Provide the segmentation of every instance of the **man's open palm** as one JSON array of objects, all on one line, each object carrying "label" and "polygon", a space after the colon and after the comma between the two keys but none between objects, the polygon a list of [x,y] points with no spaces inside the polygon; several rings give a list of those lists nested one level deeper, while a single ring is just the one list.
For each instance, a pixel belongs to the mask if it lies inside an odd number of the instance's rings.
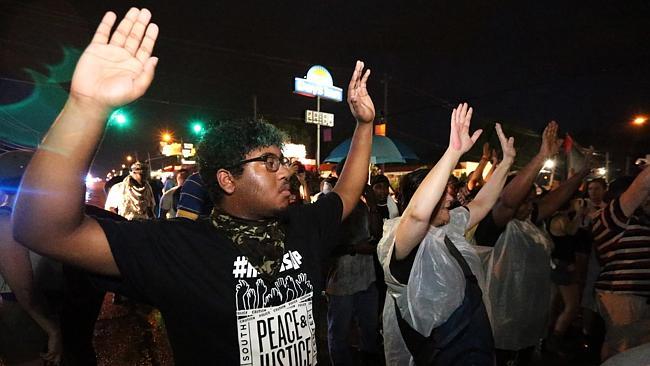
[{"label": "man's open palm", "polygon": [[375,108],[367,90],[367,81],[370,74],[370,69],[367,69],[364,74],[364,63],[360,61],[357,61],[348,88],[348,103],[352,114],[357,121],[363,123],[370,123],[374,121],[375,115]]},{"label": "man's open palm", "polygon": [[73,76],[71,87],[71,96],[88,99],[102,107],[116,107],[131,102],[144,94],[153,79],[154,70],[158,60],[151,55],[158,33],[158,28],[154,23],[150,24],[151,14],[147,9],[141,9],[131,8],[111,36],[111,30],[116,20],[116,15],[111,12],[106,13],[91,42],[82,55],[78,63]]}]

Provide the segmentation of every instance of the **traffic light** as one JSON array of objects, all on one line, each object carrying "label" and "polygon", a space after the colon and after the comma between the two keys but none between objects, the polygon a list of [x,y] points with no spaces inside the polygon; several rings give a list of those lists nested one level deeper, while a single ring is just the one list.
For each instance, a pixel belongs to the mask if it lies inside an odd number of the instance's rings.
[{"label": "traffic light", "polygon": [[118,109],[113,112],[112,113],[109,118],[109,124],[120,126],[125,126],[129,123],[130,119],[127,113],[122,109]]},{"label": "traffic light", "polygon": [[204,124],[202,121],[198,120],[194,120],[190,122],[190,126],[192,133],[196,134],[197,135],[201,135],[204,131]]}]

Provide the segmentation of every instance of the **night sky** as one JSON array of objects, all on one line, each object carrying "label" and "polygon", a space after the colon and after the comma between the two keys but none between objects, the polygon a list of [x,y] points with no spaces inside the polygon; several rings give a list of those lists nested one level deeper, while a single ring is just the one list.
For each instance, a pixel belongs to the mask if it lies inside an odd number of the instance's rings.
[{"label": "night sky", "polygon": [[[160,130],[171,129],[177,138],[192,141],[189,125],[191,119],[251,118],[253,114],[253,95],[257,97],[258,115],[287,129],[294,139],[308,143],[308,158],[315,154],[315,127],[302,122],[305,109],[315,109],[315,100],[293,94],[293,78],[304,76],[310,66],[317,63],[330,69],[335,85],[346,88],[355,60],[364,60],[373,72],[368,86],[380,116],[384,108],[384,79],[388,82],[387,134],[410,145],[426,162],[436,158],[447,143],[449,114],[453,104],[465,100],[476,108],[474,126],[490,128],[496,120],[505,123],[507,132],[529,130],[538,134],[548,120],[554,119],[582,145],[594,144],[599,151],[609,151],[619,168],[626,155],[637,157],[649,153],[650,125],[632,127],[630,122],[636,114],[650,114],[650,1],[575,2],[571,1],[299,1],[179,1],[51,1],[0,1],[0,103],[16,103],[32,94],[33,82],[25,67],[46,74],[46,65],[61,63],[63,47],[84,48],[105,11],[114,9],[120,18],[130,6],[148,7],[161,30],[155,53],[160,59],[154,83],[144,98],[128,107],[134,121],[128,129],[108,129],[92,172],[98,175],[118,166],[126,153],[155,154]],[[354,124],[346,103],[324,102],[321,109],[335,114],[334,141],[322,144],[322,157],[351,134]],[[528,142],[524,148],[535,149],[534,143]],[[30,126],[34,121],[19,121]]]}]

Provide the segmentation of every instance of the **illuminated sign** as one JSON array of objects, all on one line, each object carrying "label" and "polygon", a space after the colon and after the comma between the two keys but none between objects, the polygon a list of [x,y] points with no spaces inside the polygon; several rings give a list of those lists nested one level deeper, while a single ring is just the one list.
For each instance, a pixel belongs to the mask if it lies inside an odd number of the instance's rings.
[{"label": "illuminated sign", "polygon": [[306,123],[322,125],[322,126],[333,127],[334,125],[334,114],[309,110],[305,110],[305,121]]},{"label": "illuminated sign", "polygon": [[386,125],[387,124],[383,123],[374,126],[374,131],[375,135],[382,136],[386,136]]},{"label": "illuminated sign", "polygon": [[162,145],[162,154],[166,156],[170,156],[181,155],[182,153],[181,143],[172,143],[170,144],[166,144]]},{"label": "illuminated sign", "polygon": [[333,85],[333,80],[328,70],[318,64],[309,69],[305,78],[294,78],[294,93],[307,96],[314,97],[318,96],[325,99],[341,102],[343,98],[343,93],[342,89]]},{"label": "illuminated sign", "polygon": [[304,159],[306,156],[306,149],[305,145],[301,144],[294,144],[288,143],[283,145],[282,152],[285,157],[291,158],[295,158]]}]

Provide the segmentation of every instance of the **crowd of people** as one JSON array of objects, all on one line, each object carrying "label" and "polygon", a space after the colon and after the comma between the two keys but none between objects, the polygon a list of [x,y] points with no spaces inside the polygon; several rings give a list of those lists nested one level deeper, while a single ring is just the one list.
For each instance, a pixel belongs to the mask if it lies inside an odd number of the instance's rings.
[{"label": "crowd of people", "polygon": [[421,168],[404,175],[397,185],[381,173],[368,178],[375,108],[366,88],[370,71],[357,61],[346,93],[350,111],[357,123],[348,155],[330,176],[311,183],[303,166],[281,155],[286,135],[271,124],[259,121],[218,121],[207,130],[197,150],[198,170],[183,165],[167,188],[149,181],[148,165],[136,161],[127,173],[107,185],[105,210],[84,204],[85,189],[78,179],[88,171],[111,111],[142,96],[151,84],[158,59],[151,54],[159,31],[148,10],[132,8],[114,30],[117,15],[108,11],[75,68],[68,101],[37,151],[0,154],[0,275],[0,358],[8,365],[39,364],[96,365],[92,346],[93,326],[106,291],[160,310],[177,365],[311,365],[328,360],[334,365],[527,365],[541,344],[545,351],[568,359],[586,344],[602,361],[615,362],[618,357],[649,357],[650,329],[650,168],[609,182],[592,176],[592,150],[585,151],[585,166],[554,187],[540,188],[535,182],[546,160],[560,153],[559,125],[552,121],[544,129],[537,154],[513,173],[517,142],[496,123],[499,149],[484,145],[478,168],[463,180],[451,175],[459,160],[479,140],[482,130],[470,132],[473,109],[463,102],[451,111],[449,145],[432,169]]}]

